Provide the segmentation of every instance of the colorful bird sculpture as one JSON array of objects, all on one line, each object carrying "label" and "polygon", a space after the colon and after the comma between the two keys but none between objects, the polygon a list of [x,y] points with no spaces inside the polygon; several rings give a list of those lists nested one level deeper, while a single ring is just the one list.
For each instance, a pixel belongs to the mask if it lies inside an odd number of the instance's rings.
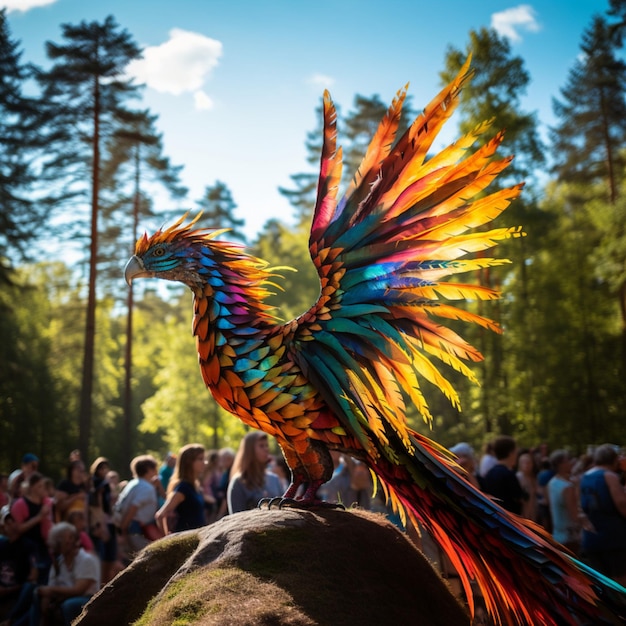
[{"label": "colorful bird sculpture", "polygon": [[327,92],[324,97],[324,129],[319,184],[309,243],[311,257],[322,284],[318,301],[297,319],[280,324],[267,300],[276,274],[265,262],[246,253],[242,246],[216,239],[225,231],[197,228],[198,217],[185,224],[185,216],[170,227],[140,238],[125,271],[127,283],[141,276],[184,282],[194,294],[193,326],[202,377],[218,403],[249,426],[275,437],[293,474],[284,497],[300,506],[315,505],[318,488],[331,477],[333,466],[329,450],[339,450],[365,462],[378,479],[390,501],[431,534],[458,570],[473,612],[471,581],[478,585],[495,623],[533,625],[626,623],[626,590],[573,558],[535,524],[509,513],[467,481],[449,451],[407,426],[405,401],[413,402],[427,421],[432,419],[419,385],[423,379],[438,386],[456,407],[460,399],[435,361],[475,379],[465,361],[480,361],[482,355],[442,322],[461,319],[498,332],[496,323],[450,304],[456,299],[491,300],[498,294],[479,284],[449,280],[455,275],[507,262],[483,255],[501,239],[522,236],[520,228],[486,228],[518,195],[523,185],[482,193],[512,159],[494,157],[502,132],[473,150],[476,140],[488,130],[487,122],[433,156],[427,155],[439,130],[455,109],[461,89],[471,74],[468,61],[457,76],[425,109],[394,144],[405,93],[400,90],[379,126],[343,198],[337,199],[342,163],[341,149],[336,146],[336,111]]}]

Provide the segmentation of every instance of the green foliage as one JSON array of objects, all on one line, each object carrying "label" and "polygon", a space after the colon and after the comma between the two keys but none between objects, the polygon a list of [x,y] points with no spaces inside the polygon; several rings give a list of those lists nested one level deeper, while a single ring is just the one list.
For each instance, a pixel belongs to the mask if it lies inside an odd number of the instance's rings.
[{"label": "green foliage", "polygon": [[53,375],[46,356],[50,348],[50,340],[47,336],[46,320],[47,304],[43,294],[31,286],[16,285],[1,287],[0,292],[0,382],[0,456],[2,460],[2,471],[9,472],[18,466],[25,442],[29,442],[30,450],[40,454],[44,447],[44,426],[52,423],[51,417],[56,417]]},{"label": "green foliage", "polygon": [[[84,302],[68,268],[60,263],[24,267],[17,275],[18,286],[5,288],[0,293],[4,311],[0,325],[5,336],[2,342],[2,386],[0,416],[3,435],[0,439],[0,456],[17,467],[19,456],[30,449],[41,457],[43,471],[54,468],[53,478],[58,479],[58,470],[65,465],[69,451],[77,446],[78,438],[78,424],[77,420],[79,383],[76,372],[80,370],[82,357],[82,334],[84,327]],[[115,388],[117,377],[105,352],[99,350],[96,401],[104,418],[112,411],[111,404],[117,395]]]},{"label": "green foliage", "polygon": [[[66,181],[77,196],[89,194],[89,220],[74,219],[68,229],[89,238],[89,279],[87,290],[86,314],[79,416],[79,449],[85,457],[91,444],[94,382],[97,283],[98,271],[101,168],[102,142],[114,131],[127,99],[137,95],[137,87],[124,74],[127,63],[140,57],[140,50],[126,31],[120,29],[113,17],[109,16],[101,23],[96,22],[62,25],[63,43],[46,42],[47,55],[54,63],[47,72],[39,72],[38,79],[43,91],[44,108],[50,115],[50,123],[56,130],[55,139],[49,147],[64,156],[56,163],[55,170],[60,181]],[[87,173],[82,168],[83,163],[88,169]],[[89,223],[88,230],[83,227]]]},{"label": "green foliage", "polygon": [[590,200],[587,207],[592,224],[599,236],[599,240],[591,255],[594,268],[594,275],[598,280],[605,281],[612,293],[619,294],[626,282],[626,192],[623,188],[615,203],[610,203],[603,199]]},{"label": "green foliage", "polygon": [[[506,128],[504,145],[499,152],[504,155],[514,153],[516,158],[503,174],[490,186],[490,190],[520,182],[544,163],[543,148],[539,139],[535,115],[521,112],[519,107],[521,98],[530,80],[521,57],[513,56],[509,42],[490,29],[471,31],[465,52],[449,47],[446,56],[446,68],[441,74],[442,82],[447,83],[457,74],[468,55],[472,54],[472,64],[475,74],[462,93],[459,107],[461,118],[459,129],[461,133],[466,133],[485,120],[492,120],[493,134]],[[475,327],[467,327],[459,331],[471,344],[477,346],[486,359],[475,367],[482,385],[478,391],[469,389],[462,383],[463,397],[471,397],[463,403],[472,416],[463,419],[470,434],[476,437],[476,418],[482,425],[482,439],[492,432],[512,433],[517,409],[510,400],[508,356],[502,337]],[[511,273],[518,267],[524,267],[533,250],[524,239],[515,239],[499,245],[495,252],[500,257],[514,257],[515,265],[488,269],[479,273],[479,281],[486,286],[499,290],[506,285],[506,294],[511,294]],[[532,225],[538,232],[546,221],[533,199],[533,194],[527,185],[522,200],[516,200],[499,221],[499,225]],[[466,305],[471,309],[496,321],[510,332],[509,316],[512,308],[505,302],[477,302]],[[522,272],[518,283],[521,296],[527,288],[525,283],[526,273]],[[522,299],[516,294],[511,297],[527,311]],[[461,434],[464,428],[454,427]]]},{"label": "green foliage", "polygon": [[[559,185],[552,185],[545,201],[546,209],[556,214],[556,220],[546,240],[546,248],[534,257],[529,272],[531,282],[529,298],[533,313],[530,324],[511,335],[511,351],[516,361],[510,387],[526,405],[517,418],[517,427],[539,439],[558,440],[580,450],[587,444],[608,440],[623,441],[623,427],[618,416],[624,412],[624,383],[619,374],[619,317],[616,304],[605,282],[596,278],[593,259],[599,236],[593,226],[594,216],[588,211],[594,202],[574,208],[569,201],[575,190]],[[534,356],[523,344],[535,346]],[[579,186],[580,197],[589,190]]]},{"label": "green foliage", "polygon": [[[563,240],[559,247],[559,262],[562,249],[573,248],[571,260],[576,264],[560,279],[566,282],[574,273],[575,279],[568,294],[573,303],[570,325],[577,330],[574,356],[579,362],[576,371],[583,380],[573,385],[577,392],[578,410],[582,412],[582,431],[595,441],[610,433],[616,441],[624,440],[616,416],[623,415],[626,403],[626,235],[624,228],[623,180],[626,163],[626,65],[617,53],[616,46],[622,43],[602,16],[596,16],[583,34],[580,55],[569,73],[566,86],[561,90],[563,100],[555,102],[554,110],[560,120],[551,133],[555,163],[558,228]],[[618,10],[621,3],[614,3],[613,8]]]}]

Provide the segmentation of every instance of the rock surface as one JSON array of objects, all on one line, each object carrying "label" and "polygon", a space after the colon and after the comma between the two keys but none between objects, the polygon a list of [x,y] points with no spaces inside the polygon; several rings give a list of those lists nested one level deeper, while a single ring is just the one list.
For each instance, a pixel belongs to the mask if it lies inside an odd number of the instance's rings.
[{"label": "rock surface", "polygon": [[282,510],[254,510],[227,517],[214,524],[198,530],[172,535],[149,546],[133,562],[87,604],[75,626],[119,626],[135,623],[139,626],[186,624],[230,626],[252,625],[331,626],[441,625],[445,626],[470,624],[467,614],[429,563],[407,538],[381,516],[359,511],[323,510],[322,511]]}]

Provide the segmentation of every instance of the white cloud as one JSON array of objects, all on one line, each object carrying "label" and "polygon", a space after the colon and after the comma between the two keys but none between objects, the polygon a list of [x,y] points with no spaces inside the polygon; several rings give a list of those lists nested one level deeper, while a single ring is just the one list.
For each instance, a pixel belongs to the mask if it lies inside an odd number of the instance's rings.
[{"label": "white cloud", "polygon": [[168,40],[159,46],[150,46],[144,49],[143,58],[130,63],[127,69],[128,74],[136,77],[139,81],[160,92],[176,95],[186,92],[195,92],[200,89],[213,68],[217,65],[222,52],[222,44],[218,41],[197,33],[174,28],[170,31]]},{"label": "white cloud", "polygon": [[536,19],[536,12],[532,6],[525,4],[492,14],[491,26],[500,36],[508,38],[513,42],[519,42],[522,38],[517,30],[525,30],[531,32],[536,32],[540,30],[540,26]]},{"label": "white cloud", "polygon": [[307,81],[310,84],[320,88],[329,88],[335,83],[335,79],[327,75],[316,73],[310,77]]},{"label": "white cloud", "polygon": [[202,90],[199,90],[194,93],[194,102],[196,110],[209,110],[213,108],[214,104],[213,100]]},{"label": "white cloud", "polygon": [[0,8],[6,8],[8,13],[14,12],[16,11],[25,12],[33,8],[47,5],[56,2],[56,0],[5,0],[4,2],[0,2]]}]

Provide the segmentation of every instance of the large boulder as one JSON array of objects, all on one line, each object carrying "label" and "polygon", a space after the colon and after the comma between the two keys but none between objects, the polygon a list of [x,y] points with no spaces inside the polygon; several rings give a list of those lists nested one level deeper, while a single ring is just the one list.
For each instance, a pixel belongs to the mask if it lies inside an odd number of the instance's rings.
[{"label": "large boulder", "polygon": [[216,523],[198,530],[171,535],[148,546],[134,561],[87,604],[75,626],[119,626],[136,623],[140,626],[183,624],[231,626],[251,625],[330,626],[440,625],[445,626],[470,624],[468,615],[430,564],[408,539],[382,516],[359,511],[281,509],[277,510],[255,510],[226,517]]}]

